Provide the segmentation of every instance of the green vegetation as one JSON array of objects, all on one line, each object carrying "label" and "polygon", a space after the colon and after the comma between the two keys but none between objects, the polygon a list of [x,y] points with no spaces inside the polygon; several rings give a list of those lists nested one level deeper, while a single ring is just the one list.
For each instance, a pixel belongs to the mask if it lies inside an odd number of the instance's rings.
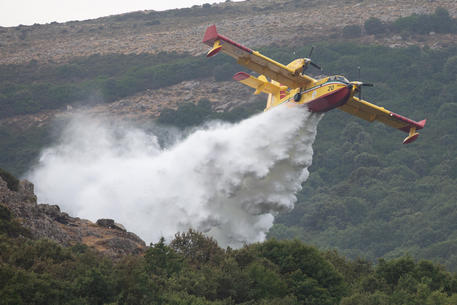
[{"label": "green vegetation", "polygon": [[237,250],[220,248],[214,240],[192,230],[176,235],[168,246],[163,239],[147,248],[144,255],[125,257],[118,261],[112,261],[83,245],[64,248],[48,240],[30,240],[5,207],[0,207],[0,304],[188,304],[192,305],[271,304],[290,305],[299,304],[340,305],[361,304],[455,304],[457,297],[457,276],[428,261],[416,262],[408,256],[390,261],[382,260],[375,266],[364,260],[349,261],[334,251],[321,252],[298,241],[280,241],[272,240],[247,246]]},{"label": "green vegetation", "polygon": [[372,17],[365,21],[364,26],[366,33],[370,35],[375,34],[380,34],[385,33],[388,29],[387,25],[379,19],[374,17]]},{"label": "green vegetation", "polygon": [[404,33],[427,34],[431,32],[440,33],[457,33],[457,19],[452,18],[447,10],[443,8],[437,8],[434,14],[430,15],[419,15],[415,14],[411,16],[403,18],[400,18],[392,24],[393,30],[397,32]]},{"label": "green vegetation", "polygon": [[370,35],[373,34],[377,35],[390,32],[397,33],[407,36],[413,34],[428,34],[432,32],[444,34],[449,33],[457,33],[457,19],[452,18],[447,10],[443,8],[437,8],[434,13],[430,15],[424,14],[416,14],[406,17],[399,18],[392,23],[386,23],[377,18],[372,17],[365,21],[364,25],[366,33]]},{"label": "green vegetation", "polygon": [[[51,143],[52,136],[55,136],[54,127],[46,124],[46,125],[38,127],[26,129],[24,130],[0,125],[0,167],[1,167],[13,174],[19,176],[26,172],[36,161],[42,148]],[[15,190],[14,182],[10,188]]]},{"label": "green vegetation", "polygon": [[[204,57],[194,57],[187,54],[167,53],[161,53],[153,55],[97,55],[76,59],[69,64],[40,66],[35,61],[22,65],[0,65],[0,118],[23,114],[35,113],[43,110],[60,109],[70,104],[82,105],[106,102],[111,102],[147,89],[154,89],[179,83],[185,80],[201,78],[211,76],[212,71],[228,60],[224,57],[208,60]],[[215,71],[219,75],[217,79],[227,79],[227,71],[233,75],[233,67],[222,73]]]},{"label": "green vegetation", "polygon": [[10,173],[0,168],[0,178],[6,182],[9,189],[13,191],[18,191],[19,184],[19,180]]},{"label": "green vegetation", "polygon": [[348,25],[343,28],[343,38],[354,38],[362,36],[362,28],[358,25]]},{"label": "green vegetation", "polygon": [[30,233],[20,225],[18,221],[13,218],[9,209],[5,205],[0,204],[0,237],[10,238],[22,236],[25,237],[30,237]]}]

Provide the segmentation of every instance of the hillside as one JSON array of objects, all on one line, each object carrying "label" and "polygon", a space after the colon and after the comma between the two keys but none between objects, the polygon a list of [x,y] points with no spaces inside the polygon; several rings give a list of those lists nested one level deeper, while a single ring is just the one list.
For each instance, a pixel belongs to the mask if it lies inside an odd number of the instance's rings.
[{"label": "hillside", "polygon": [[[457,34],[451,30],[440,32],[431,27],[419,32],[417,13],[440,18],[435,8],[444,7],[452,23],[457,16],[457,3],[451,0],[343,1],[337,5],[332,1],[268,1],[252,0],[162,12],[145,11],[79,22],[0,28],[0,166],[20,176],[29,169],[42,148],[53,142],[59,131],[56,122],[65,121],[72,113],[82,110],[94,116],[114,115],[144,124],[156,120],[183,128],[191,127],[213,118],[237,121],[259,110],[261,97],[252,96],[249,89],[228,80],[240,68],[229,58],[221,56],[207,61],[202,54],[207,50],[200,40],[207,25],[215,23],[224,34],[251,47],[261,48],[264,53],[284,63],[291,61],[296,54],[308,54],[311,44],[317,45],[313,60],[325,67],[325,74],[345,74],[352,80],[357,79],[357,66],[362,66],[362,78],[377,85],[363,93],[365,98],[394,111],[419,119],[426,117],[430,121],[416,144],[401,147],[402,134],[378,125],[371,125],[336,111],[326,114],[319,126],[313,167],[294,210],[279,216],[270,234],[271,238],[286,239],[295,238],[323,249],[337,249],[350,258],[362,257],[372,262],[381,257],[394,258],[407,254],[417,258],[428,258],[454,271],[457,262],[456,211],[456,136],[453,132],[457,118],[456,48]],[[385,26],[382,32],[370,34],[364,23],[374,16]],[[358,26],[360,36],[345,32],[348,26]],[[193,108],[188,106],[200,101],[210,101]]]},{"label": "hillside", "polygon": [[[452,0],[431,1],[427,0],[413,0],[387,1],[377,0],[365,1],[347,0],[343,1],[287,0],[253,0],[238,2],[229,2],[202,7],[198,6],[192,8],[173,10],[164,12],[144,11],[80,22],[54,23],[44,25],[22,26],[11,28],[0,28],[0,64],[25,63],[34,60],[41,62],[64,62],[76,57],[98,54],[134,54],[168,52],[188,52],[194,55],[205,53],[205,48],[201,43],[202,34],[208,25],[217,24],[230,37],[253,48],[272,44],[285,45],[295,44],[299,41],[303,42],[335,38],[346,25],[362,25],[369,17],[376,17],[384,21],[391,21],[397,18],[417,14],[431,13],[438,7],[445,7],[452,16],[457,16],[457,4]],[[402,46],[419,43],[415,38],[404,40],[381,39],[378,43]],[[455,37],[430,38],[429,45],[455,40]],[[373,42],[373,38],[364,38],[368,42]]]},{"label": "hillside", "polygon": [[[18,104],[0,111],[0,125],[8,126],[12,124],[20,128],[43,125],[55,116],[69,109],[68,105],[89,105],[94,112],[110,112],[132,117],[137,115],[143,118],[157,117],[162,108],[175,108],[177,103],[191,100],[195,102],[202,98],[219,103],[215,108],[221,110],[241,102],[248,90],[239,84],[214,82],[212,76],[224,71],[223,77],[228,80],[239,68],[226,59],[218,59],[214,62],[202,59],[194,60],[192,55],[202,55],[207,49],[201,42],[202,36],[208,24],[215,23],[227,35],[240,42],[255,48],[275,45],[288,48],[325,41],[329,43],[348,40],[354,43],[386,45],[390,47],[425,46],[437,49],[451,45],[457,38],[457,34],[433,32],[405,34],[399,33],[351,35],[347,38],[344,31],[347,26],[358,26],[363,29],[364,22],[373,17],[388,22],[414,14],[429,14],[439,7],[445,8],[451,16],[457,16],[457,3],[449,0],[432,1],[424,0],[380,1],[342,1],[337,5],[327,1],[254,1],[230,2],[162,12],[144,11],[77,22],[57,23],[9,28],[0,28],[0,74],[4,87],[11,88],[10,82],[15,84],[12,98]],[[132,74],[151,59],[152,66],[162,62],[164,56],[165,62],[176,60],[177,64],[160,67],[154,71],[143,70],[137,75]],[[154,74],[161,73],[162,69],[169,69],[171,74],[187,74],[160,82]],[[202,66],[197,73],[179,71],[179,64],[186,68],[187,64]],[[131,76],[147,78],[144,84],[131,86]],[[9,91],[0,87],[0,101],[7,105]],[[132,87],[122,92],[110,93],[112,86]],[[112,83],[113,72],[128,74],[116,79],[120,84]],[[179,83],[183,81],[191,81],[197,78],[200,86]],[[49,111],[48,103],[59,111]],[[15,117],[33,112],[33,116]],[[228,64],[221,66],[221,61]]]}]

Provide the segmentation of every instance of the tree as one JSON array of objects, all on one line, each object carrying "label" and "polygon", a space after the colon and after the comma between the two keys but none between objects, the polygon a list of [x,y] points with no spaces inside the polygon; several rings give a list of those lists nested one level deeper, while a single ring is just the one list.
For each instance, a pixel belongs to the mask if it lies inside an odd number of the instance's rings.
[{"label": "tree", "polygon": [[438,33],[455,33],[457,28],[457,22],[451,17],[449,13],[446,9],[442,7],[438,7],[435,11],[435,12],[431,17],[431,22],[433,26],[433,30]]},{"label": "tree", "polygon": [[158,243],[152,245],[147,251],[145,255],[146,269],[147,272],[160,276],[164,276],[169,277],[175,273],[179,272],[182,267],[182,257],[172,248],[166,245],[163,236]]},{"label": "tree", "polygon": [[362,34],[362,28],[358,25],[348,25],[343,28],[343,37],[346,38],[356,38],[361,36]]},{"label": "tree", "polygon": [[265,298],[270,299],[276,297],[283,297],[287,295],[288,289],[286,281],[282,278],[277,270],[277,266],[276,266],[267,260],[263,259],[257,260],[248,266],[246,271],[252,281],[250,292],[250,296],[255,299],[260,299]]},{"label": "tree", "polygon": [[10,237],[14,237],[23,236],[30,237],[31,235],[29,231],[22,227],[18,221],[12,217],[12,215],[10,211],[7,207],[0,204],[0,234],[5,234]]},{"label": "tree", "polygon": [[206,236],[202,233],[189,229],[189,231],[185,233],[177,233],[170,245],[170,247],[180,254],[192,265],[198,267],[204,264],[219,264],[223,258],[224,252],[213,238]]},{"label": "tree", "polygon": [[18,192],[19,183],[19,180],[10,173],[0,168],[0,178],[4,180],[7,184],[7,186],[10,190]]},{"label": "tree", "polygon": [[370,35],[375,35],[384,33],[387,31],[387,27],[386,24],[379,19],[374,17],[370,17],[369,19],[365,21],[364,26],[366,33]]},{"label": "tree", "polygon": [[307,246],[297,241],[281,241],[271,240],[261,244],[256,245],[255,248],[258,252],[260,257],[264,257],[279,267],[279,271],[286,279],[289,284],[288,291],[296,296],[299,301],[312,304],[333,304],[338,303],[341,298],[347,294],[347,288],[342,277],[333,267],[315,248]]}]

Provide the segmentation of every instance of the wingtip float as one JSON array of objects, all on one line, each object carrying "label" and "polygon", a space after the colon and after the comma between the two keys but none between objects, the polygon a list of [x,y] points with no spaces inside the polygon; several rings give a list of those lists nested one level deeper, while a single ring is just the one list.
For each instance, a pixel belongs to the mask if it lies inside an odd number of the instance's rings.
[{"label": "wingtip float", "polygon": [[269,94],[265,110],[284,103],[292,103],[298,105],[306,105],[311,112],[325,112],[337,108],[350,114],[361,118],[370,122],[379,121],[387,125],[408,133],[408,136],[404,139],[403,144],[407,144],[416,140],[419,135],[418,130],[424,128],[426,120],[418,122],[390,111],[361,99],[361,91],[363,86],[374,86],[360,81],[349,81],[343,76],[338,75],[315,79],[304,73],[310,65],[319,69],[321,68],[310,59],[312,50],[307,58],[299,58],[286,65],[281,64],[218,33],[215,24],[208,27],[204,35],[203,42],[211,47],[206,57],[211,57],[222,52],[236,59],[237,63],[262,75],[255,77],[244,72],[240,72],[234,75],[235,80],[255,89],[255,95],[263,92]]}]

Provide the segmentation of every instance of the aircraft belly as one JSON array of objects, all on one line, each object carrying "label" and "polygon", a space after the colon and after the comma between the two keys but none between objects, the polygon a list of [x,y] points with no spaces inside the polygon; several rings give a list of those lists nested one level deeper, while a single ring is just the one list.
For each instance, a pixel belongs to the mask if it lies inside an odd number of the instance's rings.
[{"label": "aircraft belly", "polygon": [[333,91],[320,96],[316,98],[304,103],[308,106],[308,109],[312,112],[325,112],[335,108],[341,106],[346,103],[352,91],[346,86],[344,86]]}]

